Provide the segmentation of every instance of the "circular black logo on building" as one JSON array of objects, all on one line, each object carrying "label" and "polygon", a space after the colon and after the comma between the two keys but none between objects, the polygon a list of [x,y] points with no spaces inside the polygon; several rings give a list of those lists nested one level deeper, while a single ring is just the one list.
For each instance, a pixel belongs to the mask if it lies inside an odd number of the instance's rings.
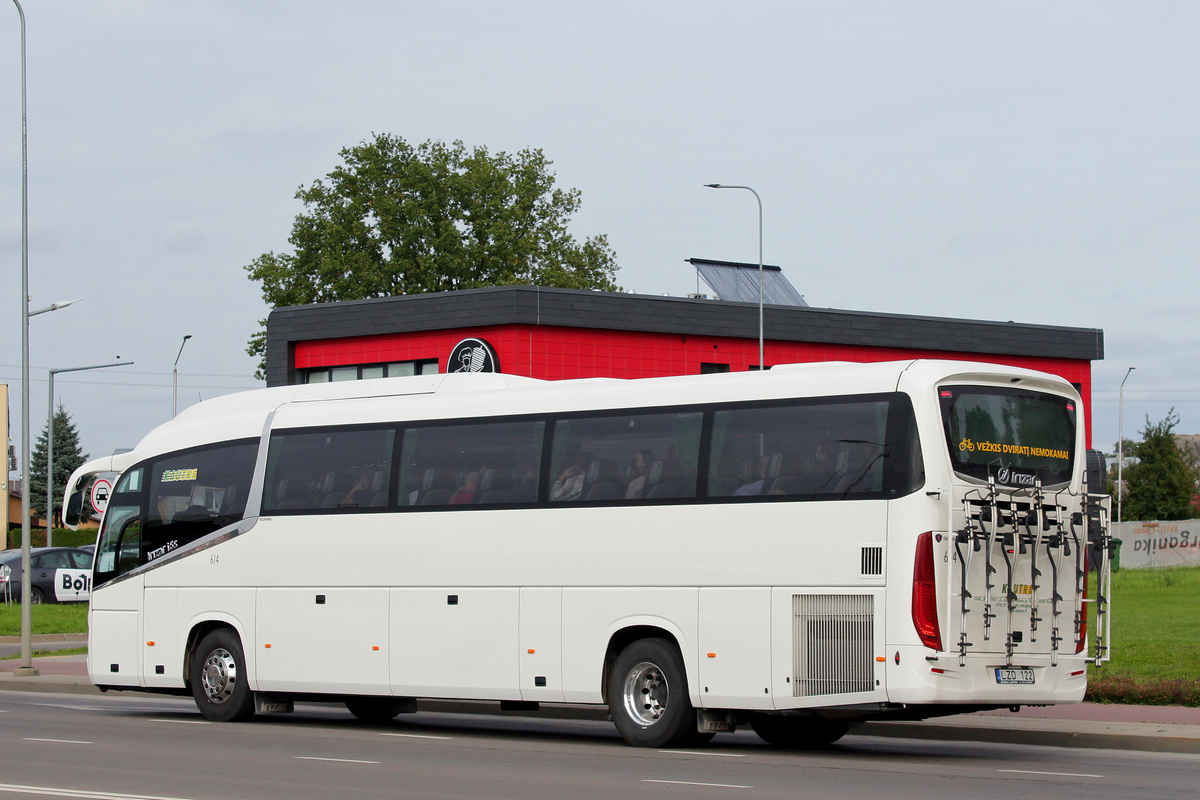
[{"label": "circular black logo on building", "polygon": [[482,339],[472,337],[460,341],[452,350],[447,363],[447,372],[452,373],[467,372],[471,373],[488,372],[498,373],[501,371],[498,358],[494,349],[489,343]]}]

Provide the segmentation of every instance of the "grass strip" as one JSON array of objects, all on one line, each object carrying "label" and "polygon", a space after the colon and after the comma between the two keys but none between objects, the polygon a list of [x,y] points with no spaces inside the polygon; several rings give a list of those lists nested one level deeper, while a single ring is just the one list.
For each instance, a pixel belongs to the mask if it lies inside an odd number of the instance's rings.
[{"label": "grass strip", "polygon": [[[88,629],[87,624],[88,603],[73,603],[71,604],[41,604],[32,607],[32,635],[86,633]],[[0,636],[15,636],[21,634],[21,606],[16,603],[10,604],[0,604]]]},{"label": "grass strip", "polygon": [[[1112,660],[1102,668],[1090,670],[1087,700],[1095,702],[1169,705],[1200,706],[1200,568],[1120,570],[1113,577]],[[1094,604],[1089,605],[1089,634],[1095,636]],[[1093,598],[1096,584],[1093,574],[1091,584]]]}]

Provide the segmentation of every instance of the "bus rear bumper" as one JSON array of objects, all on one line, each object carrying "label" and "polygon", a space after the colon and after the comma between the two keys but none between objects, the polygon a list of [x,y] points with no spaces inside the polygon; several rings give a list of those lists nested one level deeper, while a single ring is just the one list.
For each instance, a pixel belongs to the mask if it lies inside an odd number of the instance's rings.
[{"label": "bus rear bumper", "polygon": [[1050,655],[1015,655],[1009,665],[1002,653],[976,653],[968,655],[962,667],[958,655],[943,652],[939,653],[920,646],[894,646],[888,649],[887,699],[893,703],[916,704],[934,703],[1016,705],[1078,703],[1083,700],[1086,689],[1088,661],[1082,656],[1059,655],[1056,666],[1052,666]]}]

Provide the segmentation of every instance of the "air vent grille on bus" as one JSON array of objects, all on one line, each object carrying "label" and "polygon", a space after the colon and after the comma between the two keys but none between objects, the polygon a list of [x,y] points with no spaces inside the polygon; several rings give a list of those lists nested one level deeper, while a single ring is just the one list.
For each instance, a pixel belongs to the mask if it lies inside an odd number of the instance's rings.
[{"label": "air vent grille on bus", "polygon": [[881,576],[883,573],[883,548],[880,546],[863,546],[861,549],[861,576]]},{"label": "air vent grille on bus", "polygon": [[874,691],[874,664],[873,597],[869,595],[793,595],[793,650],[794,696],[799,697]]}]

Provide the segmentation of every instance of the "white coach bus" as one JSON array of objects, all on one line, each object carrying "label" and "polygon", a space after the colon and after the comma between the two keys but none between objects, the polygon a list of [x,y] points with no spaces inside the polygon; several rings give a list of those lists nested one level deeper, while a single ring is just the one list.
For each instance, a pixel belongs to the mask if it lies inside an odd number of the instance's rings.
[{"label": "white coach bus", "polygon": [[[90,615],[89,676],[100,687],[193,695],[205,718],[234,721],[304,699],[342,702],[358,717],[379,722],[416,709],[418,698],[488,700],[516,709],[556,703],[607,705],[618,731],[630,744],[657,747],[693,744],[746,723],[773,745],[814,746],[835,741],[854,723],[872,719],[917,719],[977,709],[1081,701],[1088,663],[1106,660],[1108,543],[1105,501],[1086,492],[1083,414],[1075,388],[1050,374],[975,363],[920,361],[779,366],[765,372],[627,380],[542,381],[505,375],[437,375],[256,390],[199,403],[147,435],[134,451],[90,462],[72,476],[65,500],[70,515],[94,473],[120,472],[99,531]],[[1088,654],[1086,602],[1100,611]],[[1088,601],[1089,553],[1100,576]]]}]

